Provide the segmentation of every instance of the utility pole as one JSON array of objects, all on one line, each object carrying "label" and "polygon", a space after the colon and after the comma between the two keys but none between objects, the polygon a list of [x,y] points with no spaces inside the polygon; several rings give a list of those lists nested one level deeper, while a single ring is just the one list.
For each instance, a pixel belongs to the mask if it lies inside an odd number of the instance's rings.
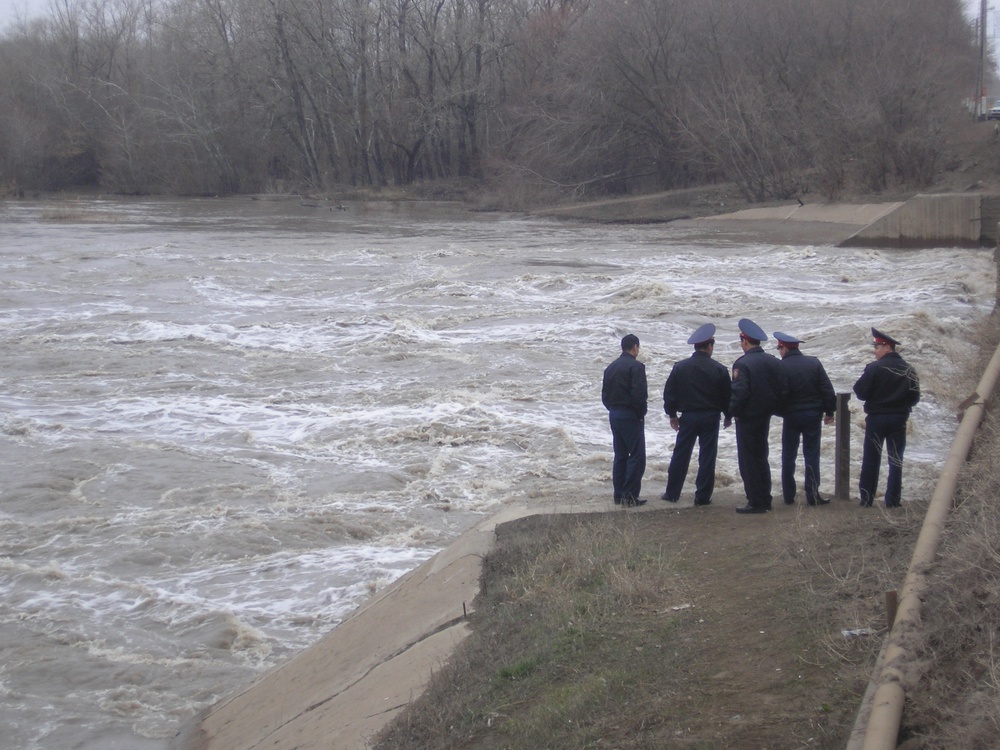
[{"label": "utility pole", "polygon": [[983,118],[986,110],[985,105],[983,100],[985,95],[984,84],[985,59],[986,41],[986,26],[987,0],[981,0],[979,24],[979,41],[980,45],[979,52],[978,87],[976,94],[976,111],[975,113],[977,121]]}]

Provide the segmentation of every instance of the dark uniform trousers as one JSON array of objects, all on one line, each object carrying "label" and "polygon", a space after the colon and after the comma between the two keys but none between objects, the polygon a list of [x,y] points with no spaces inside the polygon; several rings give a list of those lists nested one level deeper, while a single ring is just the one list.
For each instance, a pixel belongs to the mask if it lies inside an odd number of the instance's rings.
[{"label": "dark uniform trousers", "polygon": [[609,421],[613,439],[614,460],[613,465],[613,479],[614,497],[615,501],[626,501],[640,498],[641,482],[646,464],[646,452],[643,420],[637,416],[632,409],[609,409]]},{"label": "dark uniform trousers", "polygon": [[805,479],[805,492],[807,503],[814,504],[819,500],[820,470],[820,449],[823,413],[819,410],[806,409],[783,414],[782,441],[782,491],[784,501],[789,504],[793,503],[796,494],[795,469],[800,440],[800,435],[803,449]]},{"label": "dark uniform trousers", "polygon": [[885,500],[886,507],[898,507],[901,503],[902,471],[903,458],[906,445],[906,430],[908,415],[901,413],[867,414],[861,472],[859,481],[860,501],[862,506],[871,506],[874,500],[879,477],[883,447],[884,443],[888,451],[888,473]]},{"label": "dark uniform trousers", "polygon": [[720,413],[714,410],[689,410],[681,413],[675,446],[668,469],[668,479],[666,489],[666,497],[674,502],[679,499],[688,470],[692,453],[696,439],[699,446],[699,467],[696,480],[695,495],[695,503],[708,503],[713,493],[718,444]]},{"label": "dark uniform trousers", "polygon": [[756,508],[771,509],[772,503],[768,437],[769,433],[770,415],[750,417],[741,417],[736,419],[736,432],[739,469],[746,493],[748,504]]}]

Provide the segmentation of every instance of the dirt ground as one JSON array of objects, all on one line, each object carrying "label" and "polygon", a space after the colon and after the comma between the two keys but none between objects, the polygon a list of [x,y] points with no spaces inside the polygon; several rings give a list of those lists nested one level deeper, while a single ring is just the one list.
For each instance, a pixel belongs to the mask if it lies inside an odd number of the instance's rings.
[{"label": "dirt ground", "polygon": [[[496,549],[484,566],[483,593],[476,603],[476,634],[418,704],[400,720],[380,748],[714,748],[844,748],[850,734],[887,625],[886,591],[903,580],[925,503],[913,500],[900,510],[862,509],[855,501],[835,500],[822,507],[776,504],[771,514],[744,517],[733,510],[745,502],[733,488],[725,488],[704,508],[670,506],[656,499],[641,509],[574,516],[534,516],[498,527]],[[629,571],[641,594],[601,593],[619,604],[592,624],[554,612],[553,591],[568,584],[545,584],[546,555],[555,555],[554,568],[581,566],[580,561],[558,558],[565,546],[598,549],[605,534],[626,535],[641,561]],[[553,686],[565,683],[567,692],[597,676],[607,683],[606,665],[613,657],[615,673],[630,675],[606,690],[622,697],[622,702],[598,699],[577,715],[563,698],[548,710],[563,718],[541,731],[535,713],[552,701]],[[533,622],[547,623],[544,632],[581,631],[580,642],[603,641],[594,658],[539,644],[546,636],[519,641],[517,633]],[[501,696],[496,666],[524,661],[540,665],[538,681],[525,680],[520,699]],[[518,591],[514,615],[505,592]],[[459,704],[454,715],[436,707]],[[536,597],[535,586],[549,593]]]}]

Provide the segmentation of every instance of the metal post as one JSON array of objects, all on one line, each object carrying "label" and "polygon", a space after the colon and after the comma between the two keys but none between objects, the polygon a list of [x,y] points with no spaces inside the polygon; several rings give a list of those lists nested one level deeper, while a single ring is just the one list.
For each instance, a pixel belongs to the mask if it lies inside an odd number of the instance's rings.
[{"label": "metal post", "polygon": [[993,312],[995,315],[1000,309],[1000,223],[999,221],[997,229],[998,235],[997,245],[994,249],[994,258],[996,273],[996,285],[995,304]]},{"label": "metal post", "polygon": [[894,590],[885,592],[886,610],[886,624],[887,632],[891,630],[894,624],[898,610],[898,592]]},{"label": "metal post", "polygon": [[850,393],[838,393],[835,423],[836,428],[835,439],[835,495],[839,500],[850,500],[850,415],[848,405],[851,395]]}]

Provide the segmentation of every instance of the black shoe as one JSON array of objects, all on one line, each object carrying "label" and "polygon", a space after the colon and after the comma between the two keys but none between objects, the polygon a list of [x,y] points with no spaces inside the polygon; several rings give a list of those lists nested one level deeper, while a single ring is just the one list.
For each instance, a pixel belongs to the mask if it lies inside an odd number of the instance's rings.
[{"label": "black shoe", "polygon": [[809,506],[826,505],[830,503],[831,500],[820,497],[816,499],[807,501]]},{"label": "black shoe", "polygon": [[623,505],[630,507],[636,507],[644,505],[647,501],[643,499],[635,498],[627,498],[623,499]]},{"label": "black shoe", "polygon": [[789,505],[793,505],[795,501],[793,500],[795,499],[785,499],[784,502],[784,504]]},{"label": "black shoe", "polygon": [[710,505],[712,501],[708,500],[700,501],[696,499],[694,503],[695,506],[697,507]]},{"label": "black shoe", "polygon": [[760,514],[767,513],[768,509],[760,507],[756,507],[749,504],[745,506],[739,507],[735,509],[737,513],[744,514]]},{"label": "black shoe", "polygon": [[674,503],[678,502],[678,498],[671,498],[665,493],[663,493],[660,497],[661,500]]}]

